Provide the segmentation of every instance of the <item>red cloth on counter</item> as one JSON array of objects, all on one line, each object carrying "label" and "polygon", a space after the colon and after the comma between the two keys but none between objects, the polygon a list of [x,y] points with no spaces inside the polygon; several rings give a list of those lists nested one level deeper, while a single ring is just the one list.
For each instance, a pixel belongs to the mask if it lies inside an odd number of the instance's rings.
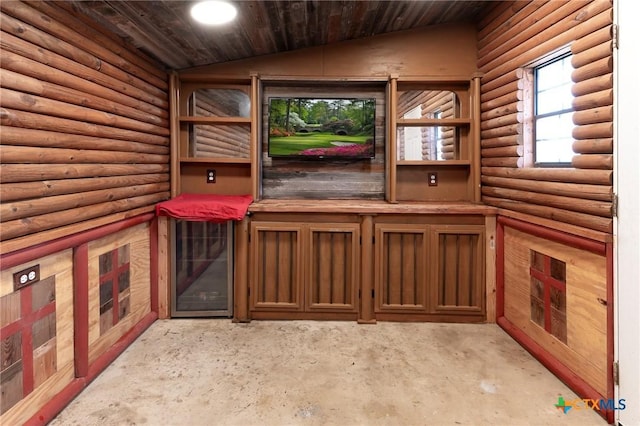
[{"label": "red cloth on counter", "polygon": [[202,194],[190,194],[186,193],[180,195],[175,198],[160,203],[156,205],[156,213],[158,216],[163,215],[178,219],[193,221],[200,221],[223,222],[230,220],[242,220],[246,214],[249,206],[253,201],[252,195],[224,195]]}]

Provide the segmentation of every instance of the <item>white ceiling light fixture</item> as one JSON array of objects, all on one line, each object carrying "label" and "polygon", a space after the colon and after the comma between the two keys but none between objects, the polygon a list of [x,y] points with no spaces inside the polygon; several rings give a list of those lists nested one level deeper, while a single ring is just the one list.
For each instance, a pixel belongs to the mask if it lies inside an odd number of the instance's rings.
[{"label": "white ceiling light fixture", "polygon": [[204,1],[194,4],[191,9],[191,14],[192,18],[201,23],[208,25],[219,25],[227,23],[231,21],[236,17],[237,13],[236,7],[226,1],[212,0]]}]

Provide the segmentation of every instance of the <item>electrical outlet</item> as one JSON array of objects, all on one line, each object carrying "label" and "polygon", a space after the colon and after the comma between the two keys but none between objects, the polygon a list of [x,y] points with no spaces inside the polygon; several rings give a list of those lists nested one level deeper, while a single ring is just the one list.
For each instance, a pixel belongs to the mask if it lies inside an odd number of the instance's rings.
[{"label": "electrical outlet", "polygon": [[216,183],[216,170],[214,169],[207,169],[206,174],[206,182],[209,183]]},{"label": "electrical outlet", "polygon": [[35,265],[30,267],[19,272],[13,274],[14,290],[15,291],[35,283],[40,280],[40,274],[39,265]]},{"label": "electrical outlet", "polygon": [[438,186],[438,176],[437,172],[429,172],[428,175],[428,186]]}]

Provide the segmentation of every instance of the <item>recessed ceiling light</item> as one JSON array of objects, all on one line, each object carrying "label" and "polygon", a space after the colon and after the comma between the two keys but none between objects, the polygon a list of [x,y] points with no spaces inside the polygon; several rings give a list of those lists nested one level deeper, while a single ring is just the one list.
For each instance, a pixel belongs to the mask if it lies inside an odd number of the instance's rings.
[{"label": "recessed ceiling light", "polygon": [[236,7],[226,1],[210,0],[208,1],[204,1],[194,4],[191,9],[191,16],[198,22],[209,25],[220,25],[231,21],[236,17],[237,13]]}]

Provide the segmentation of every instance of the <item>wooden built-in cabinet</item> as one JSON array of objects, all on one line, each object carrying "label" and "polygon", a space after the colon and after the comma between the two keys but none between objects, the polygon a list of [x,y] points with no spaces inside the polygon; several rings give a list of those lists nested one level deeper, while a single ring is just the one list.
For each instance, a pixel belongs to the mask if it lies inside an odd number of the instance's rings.
[{"label": "wooden built-in cabinet", "polygon": [[429,263],[431,270],[432,307],[436,313],[445,313],[476,316],[483,314],[485,301],[484,280],[484,225],[455,225],[433,225],[430,230],[431,236],[432,257]]},{"label": "wooden built-in cabinet", "polygon": [[304,307],[304,281],[303,244],[303,226],[299,224],[291,224],[267,222],[251,222],[250,243],[252,248],[250,282],[250,301],[252,310],[302,311]]},{"label": "wooden built-in cabinet", "polygon": [[360,228],[359,224],[321,223],[309,224],[307,236],[308,257],[305,263],[307,267],[306,280],[306,309],[311,312],[321,312],[325,311],[338,312],[357,312],[357,293],[359,281],[359,268]]},{"label": "wooden built-in cabinet", "polygon": [[[460,317],[468,316],[467,320],[482,320],[485,313],[484,266],[484,224],[459,225],[452,217],[447,220],[442,218],[404,217],[401,224],[396,217],[389,224],[384,217],[379,219],[382,223],[375,223],[375,311],[378,317],[391,319],[400,314],[412,315],[416,319],[452,315]],[[479,222],[483,218],[474,218],[469,222]],[[430,225],[429,220],[436,222]]]},{"label": "wooden built-in cabinet", "polygon": [[[265,319],[354,319],[366,323],[382,320],[457,321],[484,321],[487,315],[485,281],[486,220],[496,212],[480,203],[480,76],[441,77],[389,77],[383,92],[384,80],[350,82],[344,79],[310,79],[302,81],[254,74],[246,78],[221,77],[172,79],[177,107],[174,111],[172,195],[186,192],[208,194],[251,194],[255,202],[250,208],[251,217],[243,220],[236,239],[236,320]],[[380,151],[374,159],[305,161],[282,158],[274,160],[264,152],[268,145],[269,119],[266,100],[270,96],[308,93],[330,96],[333,92],[356,97],[361,91],[376,99],[376,143]],[[343,180],[362,185],[335,193],[333,182]],[[328,187],[309,185],[314,176],[322,176]],[[291,190],[300,177],[306,177],[304,191]]]},{"label": "wooden built-in cabinet", "polygon": [[477,322],[486,320],[485,259],[487,221],[495,215],[493,209],[478,205],[464,204],[440,205],[414,204],[401,206],[383,202],[265,200],[251,205],[249,241],[249,279],[244,290],[248,296],[247,319],[357,319],[363,323],[377,320]]},{"label": "wooden built-in cabinet", "polygon": [[358,223],[324,223],[282,222],[258,220],[252,220],[250,230],[251,259],[249,292],[250,310],[260,316],[260,312],[267,313],[283,312],[328,313],[351,314],[344,318],[354,318],[357,311],[357,294],[359,275],[359,250],[360,244]]},{"label": "wooden built-in cabinet", "polygon": [[374,276],[375,284],[375,312],[414,312],[428,313],[429,309],[428,288],[429,233],[425,226],[406,224],[375,224],[375,272]]}]

